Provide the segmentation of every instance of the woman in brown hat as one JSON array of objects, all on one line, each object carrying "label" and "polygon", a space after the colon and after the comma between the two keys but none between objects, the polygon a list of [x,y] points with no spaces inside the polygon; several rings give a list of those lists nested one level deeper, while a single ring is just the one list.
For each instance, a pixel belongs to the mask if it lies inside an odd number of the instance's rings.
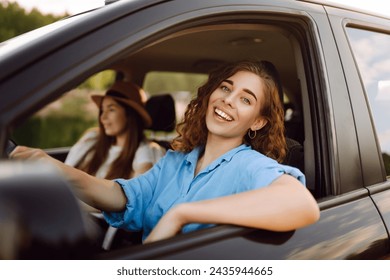
[{"label": "woman in brown hat", "polygon": [[120,177],[125,178],[129,178],[134,177],[144,172],[150,168],[164,155],[164,151],[158,144],[146,140],[144,134],[144,129],[150,126],[152,122],[151,118],[145,109],[143,101],[143,91],[137,86],[131,83],[121,81],[117,81],[108,89],[105,95],[93,95],[92,99],[99,109],[99,129],[90,129],[83,136],[71,149],[65,162],[67,164],[73,166],[99,178],[111,179]]}]

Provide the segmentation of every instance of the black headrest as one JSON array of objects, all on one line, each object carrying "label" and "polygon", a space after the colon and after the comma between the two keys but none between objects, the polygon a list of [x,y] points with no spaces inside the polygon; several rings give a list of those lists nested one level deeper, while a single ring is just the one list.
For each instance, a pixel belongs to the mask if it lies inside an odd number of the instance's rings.
[{"label": "black headrest", "polygon": [[152,119],[152,125],[149,129],[156,131],[161,131],[170,132],[174,130],[176,125],[176,118],[175,103],[173,97],[169,94],[163,94],[161,95],[153,96],[148,99],[145,106]]}]

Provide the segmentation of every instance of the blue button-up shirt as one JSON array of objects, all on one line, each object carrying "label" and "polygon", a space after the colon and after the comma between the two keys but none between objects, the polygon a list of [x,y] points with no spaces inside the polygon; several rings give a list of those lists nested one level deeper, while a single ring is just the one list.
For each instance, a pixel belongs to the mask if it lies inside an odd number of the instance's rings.
[{"label": "blue button-up shirt", "polygon": [[[162,216],[170,209],[177,204],[215,198],[264,187],[268,185],[283,174],[290,174],[305,184],[305,177],[298,169],[278,163],[274,160],[256,151],[252,150],[250,146],[243,144],[221,156],[200,172],[194,177],[197,162],[201,149],[197,148],[187,154],[175,151],[169,151],[154,167],[144,174],[129,180],[115,179],[121,186],[127,198],[126,209],[122,212],[105,212],[104,215],[108,223],[113,226],[135,231],[143,230],[143,238],[146,238]],[[183,232],[209,227],[209,224],[188,224],[183,228]]]}]

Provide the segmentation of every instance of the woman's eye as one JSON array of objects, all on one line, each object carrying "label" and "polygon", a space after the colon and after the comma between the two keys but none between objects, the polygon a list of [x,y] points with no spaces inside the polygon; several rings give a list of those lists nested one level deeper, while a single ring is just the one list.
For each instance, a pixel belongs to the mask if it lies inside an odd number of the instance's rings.
[{"label": "woman's eye", "polygon": [[230,89],[226,86],[222,85],[221,87],[222,91],[226,92],[230,92]]},{"label": "woman's eye", "polygon": [[250,105],[251,103],[249,99],[244,97],[243,96],[242,100],[244,104],[246,104]]}]

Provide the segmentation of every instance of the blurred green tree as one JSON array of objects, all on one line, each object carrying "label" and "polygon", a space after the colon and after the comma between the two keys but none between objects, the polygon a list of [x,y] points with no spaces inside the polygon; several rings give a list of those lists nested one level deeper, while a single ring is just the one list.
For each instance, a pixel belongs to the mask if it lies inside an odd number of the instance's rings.
[{"label": "blurred green tree", "polygon": [[62,16],[57,16],[50,14],[43,14],[36,9],[32,9],[29,13],[17,3],[10,2],[6,0],[0,0],[0,42],[4,41],[19,35],[54,22],[69,15],[65,14]]}]

